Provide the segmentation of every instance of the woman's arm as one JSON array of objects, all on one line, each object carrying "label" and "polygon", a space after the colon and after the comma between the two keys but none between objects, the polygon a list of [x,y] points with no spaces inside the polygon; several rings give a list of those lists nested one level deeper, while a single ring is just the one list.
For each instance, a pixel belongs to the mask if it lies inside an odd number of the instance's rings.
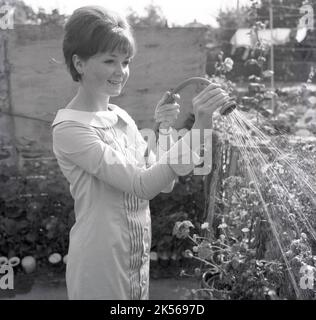
[{"label": "woman's arm", "polygon": [[[124,154],[102,141],[92,128],[78,123],[70,122],[64,122],[54,127],[53,133],[53,149],[57,159],[65,158],[81,168],[90,174],[120,190],[133,194],[142,199],[149,200],[153,198],[174,181],[177,175],[185,175],[192,171],[195,163],[199,162],[199,157],[190,150],[189,143],[190,136],[184,137],[182,144],[178,141],[171,149],[162,156],[158,162],[146,169],[139,168],[127,160]],[[181,144],[181,152],[179,152],[179,144]],[[184,158],[185,164],[181,164]]]},{"label": "woman's arm", "polygon": [[[175,143],[175,141],[172,135],[173,130],[171,128],[167,134],[163,134],[162,132],[156,134],[156,139],[154,147],[150,145],[151,140],[148,145],[148,148],[150,152],[149,155],[148,159],[148,163],[152,165],[155,162],[159,161],[163,154],[167,152]],[[173,180],[168,186],[161,191],[163,193],[169,193],[173,190],[176,180]]]}]

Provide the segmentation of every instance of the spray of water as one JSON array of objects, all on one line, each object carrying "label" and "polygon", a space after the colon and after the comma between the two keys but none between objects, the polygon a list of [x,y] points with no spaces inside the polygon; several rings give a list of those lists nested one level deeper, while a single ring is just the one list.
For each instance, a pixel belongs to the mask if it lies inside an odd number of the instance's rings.
[{"label": "spray of water", "polygon": [[[298,162],[297,155],[293,154],[289,157],[282,149],[271,142],[267,145],[273,156],[274,160],[270,163],[264,158],[263,154],[258,147],[258,143],[269,140],[269,138],[264,134],[254,125],[240,112],[237,111],[230,120],[231,125],[240,128],[242,135],[247,137],[250,145],[253,148],[257,148],[256,156],[258,155],[263,167],[262,173],[269,174],[268,179],[272,175],[274,179],[274,183],[273,186],[278,194],[278,199],[287,198],[287,201],[295,208],[295,212],[314,240],[316,240],[316,233],[314,229],[304,213],[297,199],[291,193],[288,187],[282,179],[283,168],[287,169],[291,179],[290,180],[298,185],[302,191],[313,204],[316,205],[315,197],[316,193],[315,180],[312,176],[308,175],[308,172],[303,169]],[[249,127],[251,131],[255,133],[258,138],[258,142],[251,136],[245,126],[246,125]],[[313,160],[309,159],[308,163],[312,164]],[[272,165],[277,164],[276,167]],[[279,187],[282,190],[278,190]]]},{"label": "spray of water", "polygon": [[[270,226],[273,235],[285,264],[297,299],[301,299],[304,294],[299,288],[286,253],[286,247],[289,243],[289,236],[292,240],[300,235],[300,228],[297,222],[298,220],[301,224],[316,242],[316,233],[308,218],[304,212],[303,207],[296,195],[290,189],[289,183],[294,185],[301,190],[309,201],[316,206],[316,180],[299,164],[299,154],[290,155],[282,150],[283,149],[271,142],[269,137],[259,130],[244,113],[235,109],[230,115],[226,117],[225,123],[231,130],[234,134],[230,136],[231,143],[238,146],[243,163],[245,166],[250,180],[254,183],[255,189],[262,205],[263,211]],[[270,186],[269,192],[263,189],[263,185]],[[284,179],[285,171],[290,179]]]}]

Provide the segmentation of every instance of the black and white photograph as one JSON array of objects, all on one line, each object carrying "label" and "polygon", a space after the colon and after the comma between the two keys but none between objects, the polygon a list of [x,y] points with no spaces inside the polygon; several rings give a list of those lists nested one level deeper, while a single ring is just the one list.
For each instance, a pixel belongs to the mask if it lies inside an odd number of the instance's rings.
[{"label": "black and white photograph", "polygon": [[223,300],[316,300],[316,0],[120,0],[112,1],[90,0],[0,0],[0,305],[18,300],[165,300],[156,310],[142,307],[131,309],[116,302],[106,318],[130,315],[140,318],[151,313],[203,316],[205,302]]}]

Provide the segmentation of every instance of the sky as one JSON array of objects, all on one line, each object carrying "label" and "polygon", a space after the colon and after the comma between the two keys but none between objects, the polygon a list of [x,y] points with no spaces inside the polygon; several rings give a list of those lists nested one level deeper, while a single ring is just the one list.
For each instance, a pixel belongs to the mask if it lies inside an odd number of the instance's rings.
[{"label": "sky", "polygon": [[73,10],[81,6],[88,5],[102,5],[113,10],[122,12],[127,14],[129,6],[141,16],[145,13],[144,8],[151,3],[160,7],[169,24],[183,25],[194,21],[195,19],[199,22],[217,27],[216,17],[220,9],[224,9],[233,7],[237,9],[237,2],[241,6],[250,3],[250,0],[111,0],[113,1],[98,0],[23,0],[26,4],[31,6],[36,12],[40,6],[48,12],[55,8],[59,9],[60,13],[71,14]]}]

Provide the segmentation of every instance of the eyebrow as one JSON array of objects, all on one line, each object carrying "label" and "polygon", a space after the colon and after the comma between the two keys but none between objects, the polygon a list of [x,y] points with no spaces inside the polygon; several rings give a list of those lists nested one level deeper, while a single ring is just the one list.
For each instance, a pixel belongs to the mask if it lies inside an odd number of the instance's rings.
[{"label": "eyebrow", "polygon": [[[112,54],[108,54],[109,57],[117,58],[118,56],[119,55]],[[132,56],[128,56],[124,59],[132,59]]]}]

